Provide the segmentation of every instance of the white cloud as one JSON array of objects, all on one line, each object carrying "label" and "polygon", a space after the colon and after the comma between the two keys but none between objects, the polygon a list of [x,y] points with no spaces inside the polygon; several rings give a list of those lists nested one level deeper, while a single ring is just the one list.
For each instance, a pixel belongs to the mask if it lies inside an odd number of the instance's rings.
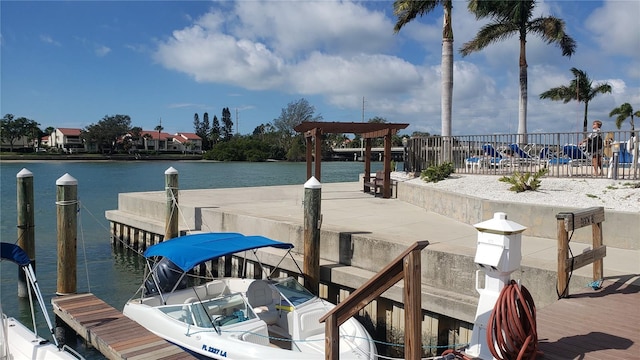
[{"label": "white cloud", "polygon": [[[364,4],[341,1],[287,2],[265,0],[218,5],[185,28],[174,30],[171,36],[159,42],[153,57],[163,66],[189,75],[197,81],[229,85],[251,90],[267,90],[296,95],[319,96],[331,107],[358,113],[364,96],[367,104],[367,117],[380,116],[391,121],[412,123],[411,131],[440,132],[440,66],[442,11],[437,9],[428,16],[418,18],[394,36],[393,29],[395,22],[390,10],[386,14],[366,8]],[[473,38],[485,21],[479,22],[466,10],[466,3],[456,1],[453,14],[455,63],[454,77],[453,134],[503,133],[516,131],[518,119],[518,67],[519,45],[517,36],[491,45],[478,53],[462,58],[458,51],[463,43]],[[569,83],[571,66],[593,72],[595,76],[612,79],[616,96],[601,95],[590,106],[590,114],[601,117],[610,110],[618,99],[638,98],[638,86],[618,79],[629,74],[639,76],[640,72],[633,64],[620,66],[618,71],[628,72],[620,75],[599,72],[611,59],[605,56],[595,61],[596,49],[578,49],[572,58],[563,57],[558,47],[530,34],[527,39],[528,81],[528,131],[576,131],[582,115],[579,106],[539,99],[539,93],[553,87]],[[554,1],[538,3],[535,16],[562,16],[563,2]],[[620,36],[606,45],[617,54],[629,54],[634,36]],[[590,18],[607,24],[621,1],[616,1],[596,10]],[[611,25],[614,34],[639,28],[637,23],[631,24],[627,14],[623,14],[625,27]],[[592,21],[586,25],[598,34],[610,36],[610,31]],[[623,5],[629,13],[637,3]],[[581,39],[584,34],[570,34]],[[635,31],[636,44],[640,31]]]},{"label": "white cloud", "polygon": [[104,57],[105,56],[112,51],[111,50],[109,47],[102,45],[98,45],[95,50],[95,54],[100,57]]},{"label": "white cloud", "polygon": [[61,44],[57,41],[53,39],[50,35],[45,34],[41,34],[40,36],[40,40],[44,43],[56,46],[61,46]]},{"label": "white cloud", "polygon": [[605,52],[609,52],[609,55],[624,55],[629,56],[640,62],[640,23],[638,19],[640,15],[640,2],[627,0],[605,0],[603,6],[595,10],[586,20],[586,27],[595,34],[595,39]]}]

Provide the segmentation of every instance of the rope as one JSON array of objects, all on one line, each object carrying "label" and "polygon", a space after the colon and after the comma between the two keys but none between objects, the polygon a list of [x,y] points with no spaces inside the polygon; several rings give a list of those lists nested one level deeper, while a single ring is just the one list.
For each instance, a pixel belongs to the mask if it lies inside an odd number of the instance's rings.
[{"label": "rope", "polygon": [[86,250],[86,245],[84,236],[84,232],[82,222],[82,218],[80,210],[83,207],[81,202],[77,212],[77,217],[81,235],[80,238],[81,239],[83,255],[85,267],[85,275],[87,280],[87,284],[88,292],[91,292],[90,277],[89,275],[88,262]]},{"label": "rope", "polygon": [[533,359],[542,354],[538,348],[538,344],[536,320],[536,308],[532,297],[526,288],[519,286],[513,279],[510,284],[505,286],[501,292],[487,324],[487,344],[494,344],[488,346],[495,359],[503,360],[510,359],[510,360]]}]

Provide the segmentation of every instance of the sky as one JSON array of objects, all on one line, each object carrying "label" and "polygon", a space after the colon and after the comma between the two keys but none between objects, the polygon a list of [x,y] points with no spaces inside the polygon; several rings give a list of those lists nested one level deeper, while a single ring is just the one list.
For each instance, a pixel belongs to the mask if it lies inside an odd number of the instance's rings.
[{"label": "sky", "polygon": [[[193,132],[194,114],[221,117],[223,107],[229,107],[238,134],[250,134],[259,125],[273,122],[290,103],[305,98],[325,121],[362,122],[378,116],[394,123],[410,124],[400,135],[418,131],[441,134],[440,95],[441,91],[442,7],[416,19],[394,34],[393,1],[296,1],[274,0],[208,1],[0,1],[0,6],[0,112],[37,121],[42,128],[83,128],[115,114],[130,115],[133,125],[150,131],[161,123],[166,133]],[[607,115],[611,110],[627,102],[640,111],[640,0],[564,0],[537,2],[535,16],[556,16],[566,21],[567,33],[578,42],[574,56],[563,57],[560,49],[530,34],[527,39],[528,85],[528,132],[581,132],[585,104],[539,100],[539,94],[551,88],[570,84],[573,66],[586,72],[595,84],[609,82],[613,93],[599,95],[589,103],[589,120],[602,119],[604,130],[615,130],[615,121]],[[452,20],[454,35],[454,81],[452,135],[516,133],[518,121],[518,67],[519,43],[516,36],[490,45],[483,50],[464,57],[458,51],[488,20],[478,20],[466,10],[466,1],[454,0]]]}]

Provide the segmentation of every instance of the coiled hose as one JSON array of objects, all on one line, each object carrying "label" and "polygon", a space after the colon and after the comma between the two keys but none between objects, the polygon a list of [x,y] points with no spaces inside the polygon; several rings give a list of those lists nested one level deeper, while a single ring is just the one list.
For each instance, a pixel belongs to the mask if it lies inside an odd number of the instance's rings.
[{"label": "coiled hose", "polygon": [[[495,344],[495,346],[488,345],[494,358],[502,360],[532,360],[543,354],[538,348],[536,317],[536,309],[532,296],[524,286],[520,286],[513,280],[502,289],[489,319],[486,337],[487,344]],[[472,358],[462,352],[450,349],[442,353],[442,356],[448,359],[452,355],[457,359],[467,360]]]},{"label": "coiled hose", "polygon": [[506,360],[518,359],[516,360],[533,359],[542,354],[538,348],[536,317],[536,309],[532,296],[524,286],[519,286],[513,279],[501,292],[492,312],[487,327],[487,344],[495,344],[495,346],[489,346],[491,352],[496,359]]}]

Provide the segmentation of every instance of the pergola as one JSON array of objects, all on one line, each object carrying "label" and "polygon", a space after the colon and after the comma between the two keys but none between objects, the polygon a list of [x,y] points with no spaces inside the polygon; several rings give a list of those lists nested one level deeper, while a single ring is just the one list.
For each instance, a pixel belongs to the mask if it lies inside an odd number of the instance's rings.
[{"label": "pergola", "polygon": [[[294,128],[295,131],[304,133],[306,144],[306,152],[307,180],[312,176],[312,163],[315,157],[315,176],[318,181],[321,181],[321,137],[322,134],[336,133],[351,133],[360,135],[365,141],[364,156],[365,169],[364,170],[364,184],[370,182],[371,164],[371,139],[382,137],[384,138],[384,184],[382,194],[384,198],[391,198],[391,181],[390,177],[391,169],[391,140],[393,135],[397,134],[399,130],[407,128],[409,124],[405,123],[366,123],[362,122],[358,123],[354,122],[304,122]],[[364,185],[364,191],[369,192],[369,186]],[[316,146],[311,146],[313,142]]]}]

